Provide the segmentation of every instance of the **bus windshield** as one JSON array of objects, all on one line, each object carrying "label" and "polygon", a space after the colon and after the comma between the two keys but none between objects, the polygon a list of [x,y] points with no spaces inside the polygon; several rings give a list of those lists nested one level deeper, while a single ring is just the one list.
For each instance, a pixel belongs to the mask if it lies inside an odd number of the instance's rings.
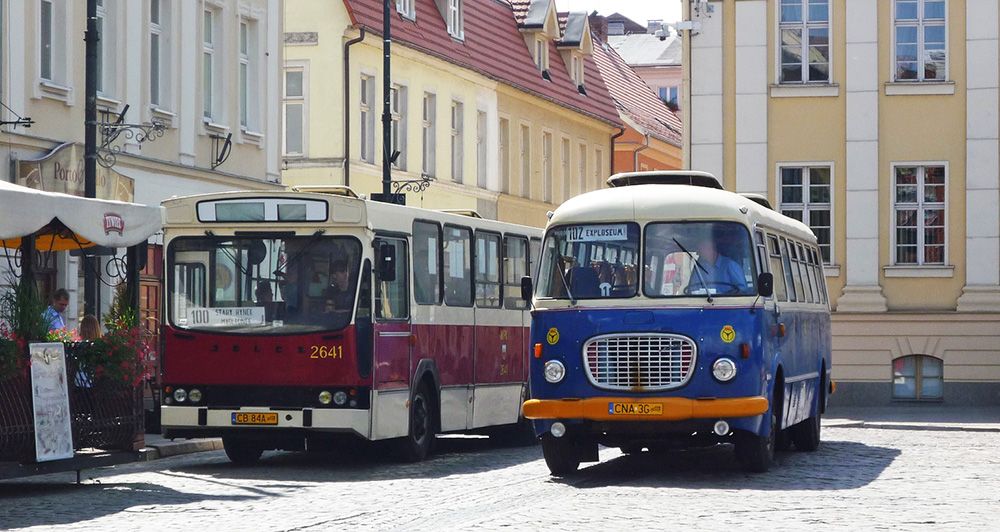
[{"label": "bus windshield", "polygon": [[251,237],[186,237],[173,240],[168,251],[170,322],[179,328],[245,334],[273,334],[306,333],[342,329],[350,323],[355,300],[361,252],[361,246],[357,239],[350,237],[314,236]]},{"label": "bus windshield", "polygon": [[645,229],[644,264],[645,277],[644,292],[647,297],[680,297],[697,295],[738,296],[756,295],[755,274],[750,235],[745,226],[735,222],[671,222],[648,224]]},{"label": "bus windshield", "polygon": [[639,226],[634,223],[613,223],[609,224],[586,224],[556,227],[548,231],[543,246],[537,293],[539,297],[559,299],[597,299],[634,297],[637,292],[637,268],[639,241]]}]

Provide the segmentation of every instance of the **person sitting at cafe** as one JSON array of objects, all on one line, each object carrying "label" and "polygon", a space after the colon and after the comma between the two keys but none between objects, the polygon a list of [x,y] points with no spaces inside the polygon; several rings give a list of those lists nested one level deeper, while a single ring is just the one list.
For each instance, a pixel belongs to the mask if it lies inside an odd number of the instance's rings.
[{"label": "person sitting at cafe", "polygon": [[52,293],[49,307],[44,311],[43,316],[48,323],[48,331],[66,328],[66,323],[63,314],[68,306],[69,300],[69,294],[66,289],[60,288]]},{"label": "person sitting at cafe", "polygon": [[80,324],[78,333],[82,341],[93,341],[102,338],[102,330],[98,319],[94,315],[88,314],[83,317]]}]

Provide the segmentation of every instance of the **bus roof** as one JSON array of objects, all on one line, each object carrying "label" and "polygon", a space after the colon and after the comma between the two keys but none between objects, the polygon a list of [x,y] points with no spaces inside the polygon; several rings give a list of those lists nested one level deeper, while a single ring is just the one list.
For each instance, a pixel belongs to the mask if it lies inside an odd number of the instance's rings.
[{"label": "bus roof", "polygon": [[734,221],[750,226],[756,223],[783,232],[810,242],[817,241],[812,232],[805,224],[764,207],[752,199],[732,192],[699,186],[656,184],[626,186],[592,191],[570,199],[557,208],[549,222],[549,226],[577,223],[636,221],[640,223],[663,221],[723,220]]}]

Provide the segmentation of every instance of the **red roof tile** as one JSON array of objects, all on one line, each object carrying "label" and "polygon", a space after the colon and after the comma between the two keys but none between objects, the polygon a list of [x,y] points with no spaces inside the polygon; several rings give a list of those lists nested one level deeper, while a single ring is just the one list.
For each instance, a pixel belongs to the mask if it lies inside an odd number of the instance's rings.
[{"label": "red roof tile", "polygon": [[681,142],[682,123],[675,113],[670,110],[654,92],[617,53],[613,48],[595,39],[594,46],[594,57],[608,89],[622,115],[645,129],[647,133],[678,146]]},{"label": "red roof tile", "polygon": [[[541,77],[519,30],[511,3],[527,6],[529,2],[522,0],[464,0],[464,41],[456,40],[449,35],[444,21],[433,0],[415,0],[416,21],[411,21],[400,16],[393,9],[392,34],[393,41],[480,73],[493,79],[574,110],[615,125],[621,122],[610,94],[605,86],[593,57],[584,57],[587,95],[580,94],[573,83],[554,41],[550,41],[550,82]],[[382,2],[374,0],[344,0],[352,20],[356,25],[365,27],[370,33],[382,35]]]}]

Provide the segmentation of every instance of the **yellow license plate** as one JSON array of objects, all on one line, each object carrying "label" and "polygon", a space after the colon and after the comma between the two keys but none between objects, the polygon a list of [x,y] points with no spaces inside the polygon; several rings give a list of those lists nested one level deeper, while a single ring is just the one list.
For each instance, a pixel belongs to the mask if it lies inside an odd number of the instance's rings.
[{"label": "yellow license plate", "polygon": [[663,405],[651,403],[631,403],[609,402],[608,411],[609,415],[634,416],[658,416],[663,414]]},{"label": "yellow license plate", "polygon": [[232,414],[231,421],[233,425],[278,425],[278,413],[240,413],[234,412]]}]

